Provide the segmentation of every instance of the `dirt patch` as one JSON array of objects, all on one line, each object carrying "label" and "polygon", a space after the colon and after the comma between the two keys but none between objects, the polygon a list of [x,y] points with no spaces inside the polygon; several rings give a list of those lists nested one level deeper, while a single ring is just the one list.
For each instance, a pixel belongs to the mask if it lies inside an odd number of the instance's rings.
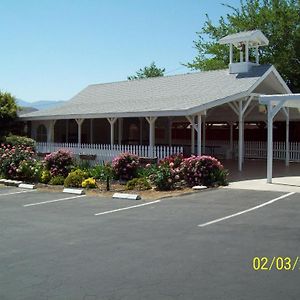
[{"label": "dirt patch", "polygon": [[[129,191],[125,189],[125,185],[117,182],[111,183],[110,187],[110,191],[106,191],[106,183],[97,182],[97,187],[99,188],[93,189],[86,189],[86,194],[90,196],[103,197],[111,197],[114,193],[118,192],[122,193],[139,194],[143,200],[154,200],[164,198],[177,196],[184,195],[197,192],[190,188],[183,188],[179,190],[165,191],[157,191],[154,189],[143,191],[131,190]],[[38,183],[36,186],[39,191],[50,192],[62,192],[64,187],[60,185],[55,186]]]}]

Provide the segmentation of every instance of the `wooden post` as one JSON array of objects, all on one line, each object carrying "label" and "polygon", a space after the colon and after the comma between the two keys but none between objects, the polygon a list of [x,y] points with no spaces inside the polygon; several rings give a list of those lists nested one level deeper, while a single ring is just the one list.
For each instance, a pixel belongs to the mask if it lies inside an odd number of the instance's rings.
[{"label": "wooden post", "polygon": [[110,132],[110,136],[111,146],[113,146],[114,142],[114,125],[117,119],[118,118],[113,117],[111,118],[107,118],[108,122],[109,121],[111,129]]},{"label": "wooden post", "polygon": [[76,123],[77,121],[78,129],[78,144],[81,145],[81,137],[82,125],[84,121],[84,119],[82,118],[78,119],[75,119]]},{"label": "wooden post", "polygon": [[153,157],[153,148],[155,144],[155,122],[157,118],[158,117],[146,117],[147,122],[148,120],[149,126],[149,145],[150,151],[149,156],[152,157]]},{"label": "wooden post", "polygon": [[197,155],[200,156],[201,156],[202,151],[201,147],[202,149],[202,143],[201,138],[202,138],[201,134],[202,136],[201,128],[202,124],[201,115],[199,112],[198,117],[197,123],[198,121],[197,128],[198,126],[197,135]]},{"label": "wooden post", "polygon": [[272,173],[273,155],[273,122],[272,109],[272,105],[270,101],[268,104],[268,122],[267,126],[268,133],[267,152],[267,183],[272,183]]},{"label": "wooden post", "polygon": [[193,116],[191,116],[191,154],[195,154],[195,126],[194,128],[195,124],[195,117]]}]

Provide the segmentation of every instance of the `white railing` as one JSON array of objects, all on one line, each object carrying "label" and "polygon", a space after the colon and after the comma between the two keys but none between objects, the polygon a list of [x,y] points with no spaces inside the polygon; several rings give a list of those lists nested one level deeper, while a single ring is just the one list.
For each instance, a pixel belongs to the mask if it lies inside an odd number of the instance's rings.
[{"label": "white railing", "polygon": [[115,157],[121,153],[128,152],[137,155],[141,157],[154,157],[160,159],[167,157],[173,154],[183,153],[183,146],[154,146],[154,147],[139,145],[121,145],[99,144],[88,144],[66,143],[37,143],[36,149],[38,153],[50,153],[56,151],[60,149],[67,149],[76,156],[81,155],[96,155],[95,162],[108,162],[112,161]]},{"label": "white railing", "polygon": [[[245,141],[244,152],[245,158],[254,158],[265,159],[267,156],[267,142],[263,141]],[[211,140],[206,142],[206,146],[212,146],[216,155],[216,156],[221,155],[222,157],[226,157],[230,151],[230,141]],[[273,159],[278,160],[285,160],[286,154],[286,142],[273,142]],[[300,161],[300,142],[291,142],[289,146],[290,148],[289,154],[290,156],[290,161]],[[236,158],[238,157],[238,141],[233,141],[233,157]],[[210,152],[210,147],[206,151]]]}]

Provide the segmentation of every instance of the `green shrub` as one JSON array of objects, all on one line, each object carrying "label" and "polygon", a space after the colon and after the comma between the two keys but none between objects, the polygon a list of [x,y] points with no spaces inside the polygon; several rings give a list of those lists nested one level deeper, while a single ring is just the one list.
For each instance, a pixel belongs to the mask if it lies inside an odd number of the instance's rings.
[{"label": "green shrub", "polygon": [[64,186],[67,187],[82,187],[82,183],[87,177],[87,173],[79,169],[74,171],[73,171],[69,173],[64,182]]},{"label": "green shrub", "polygon": [[41,173],[40,178],[40,182],[43,183],[47,184],[51,179],[51,175],[49,171],[47,170],[43,170]]},{"label": "green shrub", "polygon": [[49,184],[52,185],[63,185],[65,180],[65,178],[63,176],[59,175],[60,176],[55,176],[50,179]]},{"label": "green shrub", "polygon": [[95,188],[97,187],[96,182],[94,178],[88,178],[82,181],[82,187],[85,188]]},{"label": "green shrub", "polygon": [[5,144],[8,144],[12,146],[16,146],[21,145],[27,147],[31,147],[29,148],[35,149],[36,145],[36,142],[32,139],[24,136],[10,135],[6,137],[5,138]]},{"label": "green shrub", "polygon": [[151,186],[147,179],[143,177],[144,178],[135,178],[127,182],[126,187],[127,190],[147,190],[151,189]]},{"label": "green shrub", "polygon": [[182,175],[180,168],[180,165],[183,160],[183,154],[174,154],[159,161],[158,167],[154,168],[151,176],[149,177],[155,186],[157,190],[171,190],[176,188],[180,188],[183,184]]},{"label": "green shrub", "polygon": [[102,181],[106,181],[108,175],[111,178],[115,177],[114,176],[113,171],[111,165],[107,164],[103,165],[98,165],[88,170],[88,172],[89,176],[95,178],[93,179],[98,179]]},{"label": "green shrub", "polygon": [[171,171],[170,167],[166,165],[162,165],[158,167],[156,173],[155,173],[150,176],[150,180],[151,180],[158,190],[170,190],[174,189],[175,185]]},{"label": "green shrub", "polygon": [[138,178],[149,178],[151,175],[156,173],[157,171],[158,166],[155,164],[148,164],[144,167],[139,167],[136,174]]}]

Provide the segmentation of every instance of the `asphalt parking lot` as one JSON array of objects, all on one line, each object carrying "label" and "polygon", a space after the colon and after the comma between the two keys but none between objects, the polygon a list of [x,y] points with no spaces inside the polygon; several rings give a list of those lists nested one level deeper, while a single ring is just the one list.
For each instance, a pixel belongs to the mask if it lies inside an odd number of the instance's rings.
[{"label": "asphalt parking lot", "polygon": [[290,193],[220,189],[204,191],[189,195],[152,202],[110,199],[65,194],[23,190],[16,188],[0,187],[0,300],[36,299],[40,300],[165,299],[300,299],[300,261],[293,270],[253,270],[252,261],[254,257],[290,257],[295,260],[300,254],[300,194]]}]

